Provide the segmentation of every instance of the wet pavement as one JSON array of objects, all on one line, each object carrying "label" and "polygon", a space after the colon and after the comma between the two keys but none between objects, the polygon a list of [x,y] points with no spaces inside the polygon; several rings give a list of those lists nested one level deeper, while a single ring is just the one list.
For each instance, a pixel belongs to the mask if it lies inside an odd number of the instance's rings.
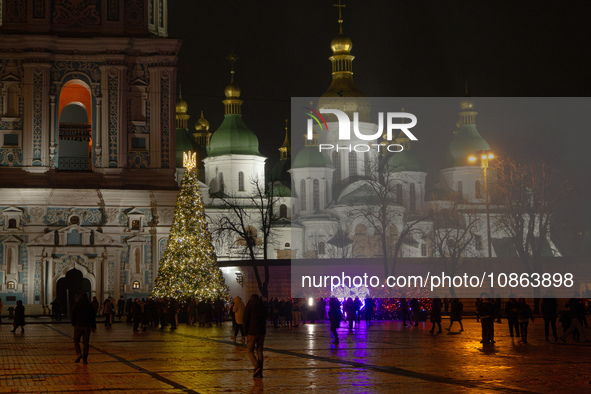
[{"label": "wet pavement", "polygon": [[[570,337],[566,344],[545,341],[541,318],[530,324],[528,344],[518,343],[519,338],[510,339],[506,321],[495,325],[495,347],[483,347],[480,343],[480,325],[472,317],[464,320],[465,332],[459,333],[456,322],[451,333],[429,334],[430,325],[422,323],[417,327],[403,328],[401,322],[378,322],[367,327],[364,322],[350,333],[344,322],[339,332],[341,343],[335,347],[327,323],[307,324],[294,329],[269,327],[265,342],[264,379],[253,379],[244,343],[231,341],[231,322],[219,327],[201,327],[182,325],[176,330],[149,328],[147,332],[133,333],[130,325],[118,323],[108,330],[99,324],[97,332],[91,336],[91,347],[88,365],[74,363],[75,355],[72,340],[73,328],[67,324],[28,324],[24,334],[10,332],[11,326],[4,323],[0,329],[0,392],[59,392],[82,393],[94,391],[124,393],[295,392],[310,390],[322,392],[361,393],[384,393],[402,389],[417,392],[459,393],[466,392],[591,392],[591,344],[574,343]],[[442,324],[445,328],[450,323],[444,318]]]}]

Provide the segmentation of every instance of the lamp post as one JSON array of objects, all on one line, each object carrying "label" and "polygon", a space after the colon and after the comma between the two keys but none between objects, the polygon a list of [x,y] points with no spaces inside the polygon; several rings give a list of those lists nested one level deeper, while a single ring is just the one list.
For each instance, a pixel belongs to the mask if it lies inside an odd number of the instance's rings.
[{"label": "lamp post", "polygon": [[489,160],[494,159],[494,154],[490,151],[486,150],[482,150],[475,153],[475,155],[471,155],[468,160],[473,163],[480,159],[481,170],[483,170],[484,178],[484,184],[485,202],[486,208],[487,230],[488,256],[490,258],[492,257],[491,234],[490,224],[489,207],[488,187],[487,178],[487,171],[489,164]]}]

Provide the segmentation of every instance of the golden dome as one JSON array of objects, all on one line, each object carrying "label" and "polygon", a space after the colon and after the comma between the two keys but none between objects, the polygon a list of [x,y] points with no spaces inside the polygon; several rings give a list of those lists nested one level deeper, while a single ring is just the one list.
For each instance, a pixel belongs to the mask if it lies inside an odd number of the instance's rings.
[{"label": "golden dome", "polygon": [[337,37],[334,38],[331,42],[331,47],[333,54],[337,55],[342,54],[349,54],[352,49],[353,45],[351,39],[346,36],[342,33],[342,28]]},{"label": "golden dome", "polygon": [[195,125],[196,132],[197,131],[208,131],[210,126],[209,122],[204,118],[203,111],[201,111],[201,116],[200,118]]},{"label": "golden dome", "polygon": [[186,114],[188,110],[188,105],[186,101],[182,99],[181,95],[179,94],[176,105],[176,114]]},{"label": "golden dome", "polygon": [[226,98],[230,99],[233,98],[239,98],[241,93],[241,91],[239,87],[233,82],[232,82],[226,86],[225,90],[225,94]]}]

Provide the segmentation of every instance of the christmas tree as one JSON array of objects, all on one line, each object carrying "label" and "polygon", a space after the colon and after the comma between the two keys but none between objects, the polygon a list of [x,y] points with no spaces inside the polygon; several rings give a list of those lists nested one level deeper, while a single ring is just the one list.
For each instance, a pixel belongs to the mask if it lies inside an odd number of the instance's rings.
[{"label": "christmas tree", "polygon": [[174,297],[178,299],[193,297],[197,299],[214,299],[218,297],[229,300],[229,291],[218,265],[210,233],[208,229],[204,211],[203,200],[198,185],[196,166],[196,154],[190,152],[184,155],[184,165],[187,169],[184,175],[177,200],[174,217],[167,246],[160,264],[159,270],[151,296],[156,297]]}]

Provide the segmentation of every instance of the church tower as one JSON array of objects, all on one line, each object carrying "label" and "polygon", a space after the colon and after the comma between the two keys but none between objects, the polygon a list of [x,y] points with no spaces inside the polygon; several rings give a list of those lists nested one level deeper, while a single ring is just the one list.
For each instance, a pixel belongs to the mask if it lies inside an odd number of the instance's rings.
[{"label": "church tower", "polygon": [[[46,312],[50,302],[59,297],[65,313],[77,293],[85,292],[100,299],[128,294],[132,297],[146,297],[149,293],[172,220],[178,187],[176,183],[175,114],[177,63],[181,40],[168,38],[167,0],[90,0],[77,2],[62,0],[3,0],[0,18],[0,221],[0,243],[11,246],[10,269],[6,272],[6,254],[0,254],[0,296],[7,306],[22,300],[33,314]],[[186,107],[180,106],[180,127],[186,127]]]},{"label": "church tower", "polygon": [[234,67],[237,57],[233,54],[228,57],[231,64],[231,80],[225,89],[225,98],[223,102],[225,109],[224,120],[211,137],[208,148],[207,156],[204,160],[205,172],[205,182],[210,188],[211,193],[223,193],[230,196],[241,197],[247,197],[255,194],[255,187],[253,181],[265,182],[265,164],[266,158],[259,153],[259,141],[254,132],[247,127],[242,118],[242,101],[240,97],[241,91],[239,87],[234,81],[235,72]]}]

